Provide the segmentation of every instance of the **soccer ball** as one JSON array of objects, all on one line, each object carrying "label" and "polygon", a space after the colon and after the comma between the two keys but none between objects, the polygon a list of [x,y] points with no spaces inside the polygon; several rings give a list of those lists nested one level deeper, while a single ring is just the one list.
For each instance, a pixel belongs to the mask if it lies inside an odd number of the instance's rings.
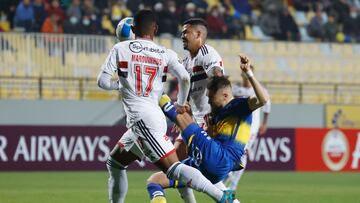
[{"label": "soccer ball", "polygon": [[116,30],[116,35],[119,40],[122,41],[135,39],[135,36],[131,29],[131,25],[133,24],[133,18],[131,17],[127,17],[123,19],[118,23]]}]

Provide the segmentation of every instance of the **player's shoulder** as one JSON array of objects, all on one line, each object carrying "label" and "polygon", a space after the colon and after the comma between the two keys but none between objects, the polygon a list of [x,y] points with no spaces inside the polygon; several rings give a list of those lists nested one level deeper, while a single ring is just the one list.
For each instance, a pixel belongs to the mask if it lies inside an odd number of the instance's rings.
[{"label": "player's shoulder", "polygon": [[219,55],[216,49],[211,46],[207,44],[205,44],[201,46],[200,49],[200,55],[203,57],[210,56],[212,57],[214,55]]},{"label": "player's shoulder", "polygon": [[242,97],[238,97],[233,99],[225,106],[227,111],[235,112],[239,109],[243,109],[242,107],[248,106],[248,101],[249,97],[248,96],[244,96]]},{"label": "player's shoulder", "polygon": [[125,47],[128,47],[130,42],[133,40],[127,40],[125,41],[121,41],[116,43],[113,47],[113,49],[120,50],[121,50]]},{"label": "player's shoulder", "polygon": [[177,54],[174,50],[167,48],[163,47],[165,48],[165,53],[170,56],[177,56]]}]

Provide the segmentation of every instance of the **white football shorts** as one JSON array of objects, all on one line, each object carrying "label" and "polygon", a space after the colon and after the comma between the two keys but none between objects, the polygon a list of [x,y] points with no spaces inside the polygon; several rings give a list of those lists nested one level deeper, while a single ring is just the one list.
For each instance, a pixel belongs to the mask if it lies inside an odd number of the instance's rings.
[{"label": "white football shorts", "polygon": [[130,151],[141,159],[146,157],[153,163],[154,163],[162,159],[175,152],[176,152],[174,146],[169,138],[166,134],[167,128],[166,121],[162,119],[158,119],[154,118],[150,119],[145,119],[143,118],[135,123],[121,138],[118,143],[119,146],[124,148],[126,151]]}]

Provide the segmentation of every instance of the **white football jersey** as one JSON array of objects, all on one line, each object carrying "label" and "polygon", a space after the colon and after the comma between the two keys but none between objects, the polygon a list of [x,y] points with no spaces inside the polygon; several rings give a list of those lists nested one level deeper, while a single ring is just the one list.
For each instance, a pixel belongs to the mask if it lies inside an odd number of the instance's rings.
[{"label": "white football jersey", "polygon": [[210,113],[211,109],[210,105],[208,103],[207,91],[208,77],[212,77],[212,69],[215,67],[220,67],[224,74],[224,68],[222,59],[218,53],[214,48],[210,46],[205,44],[199,50],[197,55],[193,58],[191,58],[190,53],[186,52],[185,58],[183,60],[183,64],[190,75],[191,79],[191,83],[189,97],[189,102],[191,106],[194,118],[198,124],[204,123],[204,116],[209,113]]},{"label": "white football jersey", "polygon": [[165,118],[158,104],[160,96],[163,92],[163,83],[166,79],[166,73],[169,71],[173,73],[177,69],[182,69],[185,73],[184,68],[175,52],[159,45],[149,40],[138,39],[134,40],[130,40],[117,43],[112,49],[105,62],[102,66],[102,71],[111,74],[118,73],[120,83],[119,87],[122,94],[122,98],[127,116],[127,127],[131,127],[134,123],[142,118],[149,116],[156,119],[165,119]]},{"label": "white football jersey", "polygon": [[[252,112],[252,116],[251,133],[257,135],[260,127],[260,109],[262,109],[262,111],[266,113],[270,113],[271,109],[271,104],[269,99],[266,104],[263,107],[259,108]],[[251,87],[245,87],[237,85],[233,85],[233,93],[235,97],[247,97],[256,96],[253,88]],[[265,88],[263,89],[266,91],[267,91]]]}]

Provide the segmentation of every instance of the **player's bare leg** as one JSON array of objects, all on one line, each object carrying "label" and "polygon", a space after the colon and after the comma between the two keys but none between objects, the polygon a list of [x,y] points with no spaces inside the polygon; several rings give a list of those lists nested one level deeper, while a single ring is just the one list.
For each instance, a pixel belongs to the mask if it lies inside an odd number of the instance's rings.
[{"label": "player's bare leg", "polygon": [[174,143],[174,146],[176,150],[176,152],[178,156],[179,160],[183,160],[187,158],[188,157],[187,153],[187,149],[186,145],[181,138],[181,135],[179,135],[178,138],[177,137]]}]

